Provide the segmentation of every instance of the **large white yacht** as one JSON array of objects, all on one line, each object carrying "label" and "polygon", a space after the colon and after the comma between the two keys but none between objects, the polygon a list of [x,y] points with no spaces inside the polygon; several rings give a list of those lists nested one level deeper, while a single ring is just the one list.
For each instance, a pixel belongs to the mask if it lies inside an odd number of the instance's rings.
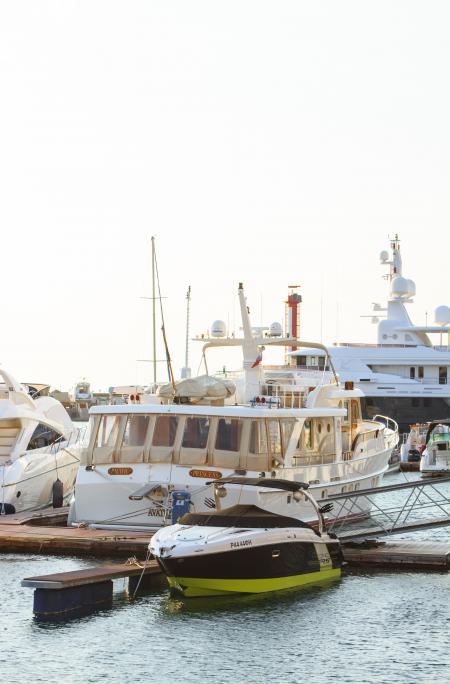
[{"label": "large white yacht", "polygon": [[[435,325],[413,325],[406,308],[413,300],[416,290],[414,281],[404,277],[398,236],[391,241],[391,257],[385,250],[380,254],[381,262],[390,268],[386,277],[389,288],[388,300],[385,307],[374,303],[373,322],[378,323],[378,338],[376,344],[341,343],[329,347],[328,351],[341,382],[350,381],[364,392],[363,413],[369,417],[378,414],[388,415],[395,419],[402,430],[407,430],[410,424],[448,417],[450,413],[450,307],[438,306],[435,310]],[[326,352],[307,349],[296,349],[291,355],[293,366],[308,373],[326,368]],[[438,345],[432,343],[430,335],[438,336]]]},{"label": "large white yacht", "polygon": [[[316,500],[326,501],[329,495],[374,487],[380,483],[398,439],[397,426],[386,419],[363,420],[360,406],[361,390],[338,384],[336,377],[330,382],[312,387],[307,377],[303,387],[297,374],[288,368],[272,369],[269,378],[261,363],[261,348],[270,345],[292,346],[297,339],[280,337],[278,327],[273,336],[254,334],[250,322],[242,285],[238,291],[244,334],[242,338],[229,337],[204,340],[203,354],[212,347],[239,345],[243,353],[243,368],[233,388],[229,379],[202,377],[159,388],[159,394],[122,406],[100,406],[91,408],[90,442],[81,452],[82,463],[77,476],[76,493],[69,517],[71,525],[83,523],[103,528],[154,529],[171,523],[186,511],[199,512],[215,508],[206,484],[211,480],[238,475],[261,478],[280,478],[309,484],[309,490]],[[339,517],[368,514],[369,504],[363,498],[351,510],[339,509]],[[228,492],[230,505],[246,504],[245,487]],[[300,512],[307,519],[314,519],[316,513],[305,504],[305,510]],[[301,343],[324,352],[326,348],[316,343]]]},{"label": "large white yacht", "polygon": [[79,439],[81,433],[74,428],[68,414],[60,402],[50,396],[42,396],[42,385],[38,388],[21,384],[11,375],[0,368],[0,513],[3,515],[42,508],[51,504],[60,505],[72,493],[79,461],[74,449]]}]

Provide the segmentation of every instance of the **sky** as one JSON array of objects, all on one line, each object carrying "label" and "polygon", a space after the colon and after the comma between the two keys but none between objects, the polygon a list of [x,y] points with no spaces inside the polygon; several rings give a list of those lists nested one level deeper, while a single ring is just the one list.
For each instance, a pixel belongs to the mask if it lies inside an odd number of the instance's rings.
[{"label": "sky", "polygon": [[[255,326],[283,319],[287,284],[300,284],[303,297],[301,335],[304,340],[375,342],[376,329],[370,322],[371,302],[385,300],[386,288],[378,258],[395,232],[401,237],[405,276],[416,280],[417,295],[409,310],[417,324],[432,320],[435,306],[450,303],[449,273],[450,91],[448,86],[450,5],[444,1],[255,1],[175,0],[118,2],[114,0],[70,0],[0,2],[0,208],[2,296],[0,363],[22,381],[45,382],[66,390],[85,377],[95,389],[150,380],[151,341],[151,290],[151,236],[155,235],[168,340],[176,374],[184,363],[186,289],[192,287],[191,333],[206,331],[215,319],[224,319],[231,329],[238,327],[237,286],[243,281]],[[216,364],[235,367],[239,360],[224,352]],[[191,367],[196,374],[201,350],[191,344]],[[164,363],[158,373],[165,380]]]}]

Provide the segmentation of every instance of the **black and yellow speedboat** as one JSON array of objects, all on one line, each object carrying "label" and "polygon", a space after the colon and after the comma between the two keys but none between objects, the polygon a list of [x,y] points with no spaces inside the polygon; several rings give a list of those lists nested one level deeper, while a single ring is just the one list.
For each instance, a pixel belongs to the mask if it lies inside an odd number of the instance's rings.
[{"label": "black and yellow speedboat", "polygon": [[[322,510],[308,493],[306,484],[279,479],[231,477],[213,482],[217,510],[211,513],[190,513],[181,518],[178,524],[160,529],[151,540],[150,549],[167,576],[170,588],[188,597],[238,593],[259,593],[292,588],[338,578],[341,573],[341,553],[339,541],[326,533]],[[255,486],[255,505],[238,505],[220,510],[220,498],[226,495],[226,486],[251,485]],[[295,505],[306,498],[311,502],[318,514],[318,530],[295,517]],[[263,509],[256,504],[260,502],[258,488],[274,490],[276,497],[270,508],[279,507],[283,514]],[[292,515],[285,515],[286,508]]]}]

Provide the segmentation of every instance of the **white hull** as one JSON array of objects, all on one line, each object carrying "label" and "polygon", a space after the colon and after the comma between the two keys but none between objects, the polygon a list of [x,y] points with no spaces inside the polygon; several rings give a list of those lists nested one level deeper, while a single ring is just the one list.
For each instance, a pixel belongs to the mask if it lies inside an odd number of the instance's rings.
[{"label": "white hull", "polygon": [[[174,464],[170,469],[163,464],[140,464],[127,464],[134,472],[126,475],[110,475],[111,465],[97,465],[94,470],[87,470],[82,465],[79,471],[76,486],[76,499],[70,520],[104,528],[129,529],[146,529],[153,530],[172,523],[172,507],[171,496],[173,491],[189,492],[191,499],[190,513],[211,510],[212,506],[211,488],[207,484],[215,477],[210,473],[220,473],[220,478],[236,475],[236,470],[210,467],[204,468],[187,467]],[[387,468],[392,449],[387,449],[382,452],[361,458],[324,465],[282,468],[276,471],[276,477],[310,483],[309,491],[316,500],[324,503],[329,496],[378,486]],[[359,498],[350,510],[339,503],[329,517],[349,518],[361,517],[370,513],[370,503]],[[152,499],[145,496],[141,501],[130,501],[129,496],[148,484],[161,485],[167,496]],[[227,497],[227,506],[248,502],[240,488],[233,491],[231,487]],[[305,521],[316,520],[316,515],[309,504],[304,504],[304,509],[299,512]],[[192,477],[189,472],[200,472],[207,469],[206,477]],[[259,472],[247,471],[246,477],[259,477]],[[313,484],[313,480],[319,480],[321,484]],[[269,502],[266,510],[271,510]]]},{"label": "white hull", "polygon": [[43,508],[49,506],[52,502],[52,491],[54,482],[58,479],[63,483],[63,495],[66,500],[72,493],[78,469],[79,462],[72,453],[62,447],[56,454],[47,452],[35,451],[25,455],[8,465],[0,466],[0,504],[7,504],[14,507],[14,512],[21,512]]}]

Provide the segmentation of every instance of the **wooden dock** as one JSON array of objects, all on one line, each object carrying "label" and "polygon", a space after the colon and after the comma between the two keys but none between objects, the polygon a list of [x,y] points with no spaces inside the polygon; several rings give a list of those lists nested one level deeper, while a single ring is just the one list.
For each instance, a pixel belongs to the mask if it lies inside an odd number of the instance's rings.
[{"label": "wooden dock", "polygon": [[85,613],[111,606],[113,597],[113,579],[128,578],[128,590],[132,595],[140,589],[148,589],[151,585],[152,577],[162,574],[156,561],[147,560],[144,564],[134,561],[118,564],[110,564],[86,569],[25,578],[22,582],[22,586],[34,589],[34,600],[33,611],[37,619],[51,621],[72,618]]},{"label": "wooden dock", "polygon": [[448,571],[450,567],[450,543],[427,541],[387,541],[371,540],[373,541],[349,542],[344,542],[342,548],[345,561],[352,565],[368,565],[383,568],[394,568],[406,570],[412,569],[421,570]]}]

